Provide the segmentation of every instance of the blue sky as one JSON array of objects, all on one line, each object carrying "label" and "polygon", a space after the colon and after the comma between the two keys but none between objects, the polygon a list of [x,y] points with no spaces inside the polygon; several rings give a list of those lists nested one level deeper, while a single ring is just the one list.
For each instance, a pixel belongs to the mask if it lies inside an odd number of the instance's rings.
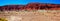
[{"label": "blue sky", "polygon": [[6,5],[15,4],[23,4],[23,5],[33,2],[45,3],[57,4],[60,4],[60,0],[0,0],[0,6]]}]

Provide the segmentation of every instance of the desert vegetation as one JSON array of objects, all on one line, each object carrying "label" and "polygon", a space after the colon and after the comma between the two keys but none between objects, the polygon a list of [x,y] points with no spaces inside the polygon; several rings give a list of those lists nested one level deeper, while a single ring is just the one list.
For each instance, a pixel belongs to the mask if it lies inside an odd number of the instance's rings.
[{"label": "desert vegetation", "polygon": [[11,5],[1,6],[0,9],[0,18],[6,18],[7,20],[8,21],[60,21],[60,4],[48,4],[36,3],[30,3],[26,5]]}]

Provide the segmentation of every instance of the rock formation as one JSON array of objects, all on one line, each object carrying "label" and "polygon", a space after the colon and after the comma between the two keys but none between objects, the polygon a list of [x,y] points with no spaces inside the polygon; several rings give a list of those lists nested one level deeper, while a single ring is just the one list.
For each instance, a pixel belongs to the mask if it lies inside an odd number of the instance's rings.
[{"label": "rock formation", "polygon": [[30,3],[26,5],[10,5],[0,6],[0,9],[1,11],[6,10],[44,10],[42,9],[49,10],[60,10],[60,4],[49,4],[37,3]]}]

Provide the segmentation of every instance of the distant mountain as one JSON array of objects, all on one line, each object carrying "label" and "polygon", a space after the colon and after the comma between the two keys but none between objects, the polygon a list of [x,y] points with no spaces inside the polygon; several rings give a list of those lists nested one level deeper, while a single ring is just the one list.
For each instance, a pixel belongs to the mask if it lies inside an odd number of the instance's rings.
[{"label": "distant mountain", "polygon": [[49,10],[60,10],[60,4],[50,4],[44,3],[46,4],[42,3],[30,3],[26,5],[10,5],[0,6],[0,10],[2,11],[5,10],[44,10],[42,9]]}]

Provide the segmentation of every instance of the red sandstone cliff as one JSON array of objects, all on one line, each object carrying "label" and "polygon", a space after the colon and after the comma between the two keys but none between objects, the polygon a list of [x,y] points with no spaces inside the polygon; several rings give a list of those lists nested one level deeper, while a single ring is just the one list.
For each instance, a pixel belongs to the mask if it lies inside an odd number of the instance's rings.
[{"label": "red sandstone cliff", "polygon": [[49,4],[37,3],[30,3],[26,5],[12,5],[0,6],[0,10],[2,11],[3,10],[39,10],[37,9],[41,10],[40,9],[52,10],[60,10],[60,4]]}]

